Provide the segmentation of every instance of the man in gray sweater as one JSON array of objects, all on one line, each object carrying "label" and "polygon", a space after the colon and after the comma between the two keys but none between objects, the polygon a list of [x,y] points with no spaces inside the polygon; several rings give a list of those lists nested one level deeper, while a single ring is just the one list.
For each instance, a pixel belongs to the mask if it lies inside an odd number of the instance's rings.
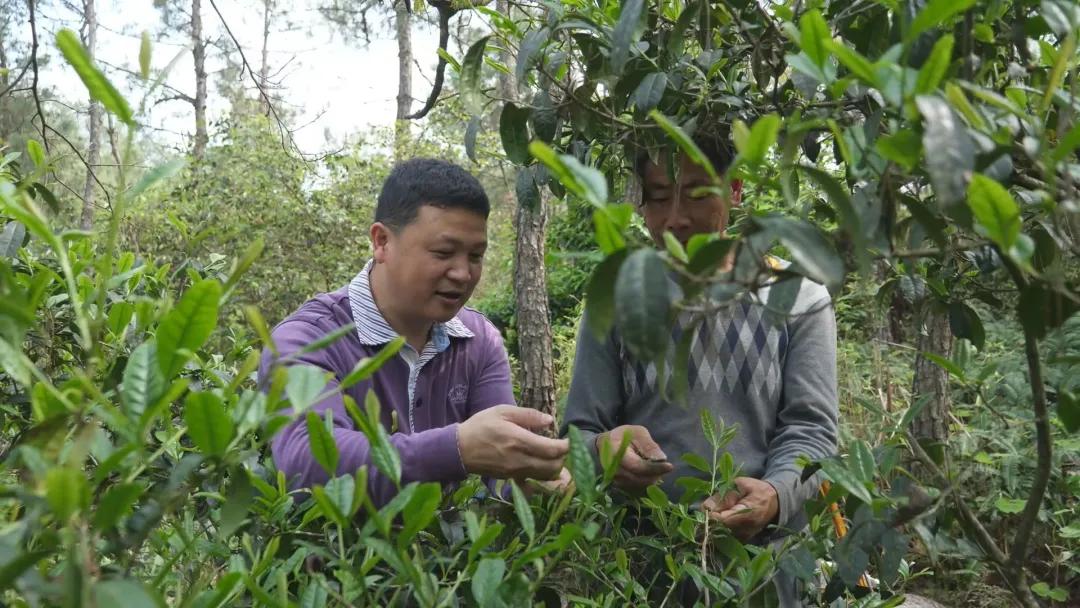
[{"label": "man in gray sweater", "polygon": [[[656,482],[674,499],[682,493],[674,480],[684,476],[706,477],[680,459],[688,451],[710,460],[713,451],[703,431],[699,415],[704,408],[726,426],[738,425],[738,432],[727,447],[740,471],[735,491],[707,498],[701,506],[741,540],[767,540],[770,525],[774,533],[801,529],[806,523],[803,504],[819,490],[815,480],[803,483],[799,458],[819,459],[835,454],[837,441],[836,328],[829,294],[823,286],[803,279],[791,313],[785,318],[764,314],[768,285],[722,308],[697,327],[690,352],[686,407],[668,402],[660,395],[655,364],[634,360],[614,330],[601,342],[581,323],[564,424],[577,426],[596,452],[604,441],[615,451],[627,433],[631,439],[614,481],[625,490],[639,491]],[[654,241],[663,248],[663,233],[669,231],[685,245],[694,234],[721,232],[728,226],[729,208],[724,196],[700,193],[700,187],[714,185],[704,169],[683,157],[673,183],[666,166],[644,158],[637,164],[644,191],[639,211]],[[727,166],[731,157],[725,144],[714,141],[697,142],[719,171]],[[678,336],[691,319],[686,312],[678,317],[672,336]],[[739,204],[742,184],[733,183],[731,204]]]}]

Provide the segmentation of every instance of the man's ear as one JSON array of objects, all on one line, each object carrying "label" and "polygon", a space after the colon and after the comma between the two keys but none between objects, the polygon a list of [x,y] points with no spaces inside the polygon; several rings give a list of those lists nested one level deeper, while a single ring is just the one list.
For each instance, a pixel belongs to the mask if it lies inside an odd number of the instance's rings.
[{"label": "man's ear", "polygon": [[743,184],[742,180],[735,179],[730,182],[732,196],[731,198],[733,207],[741,204],[742,196],[742,190]]},{"label": "man's ear", "polygon": [[376,222],[371,225],[369,233],[371,241],[372,252],[372,256],[376,263],[384,263],[389,252],[387,250],[393,234],[391,228],[380,222]]}]

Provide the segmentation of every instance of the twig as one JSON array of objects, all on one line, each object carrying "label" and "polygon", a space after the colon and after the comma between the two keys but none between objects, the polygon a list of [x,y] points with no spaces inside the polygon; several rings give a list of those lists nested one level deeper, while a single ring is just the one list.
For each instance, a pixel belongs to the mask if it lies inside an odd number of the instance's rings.
[{"label": "twig", "polygon": [[[43,120],[43,126],[61,139],[65,143],[66,143],[73,152],[79,159],[83,165],[105,195],[107,203],[111,206],[111,198],[103,183],[99,179],[93,168],[86,160],[75,145],[64,135],[50,125],[46,125]],[[77,195],[81,200],[81,195]]]},{"label": "twig", "polygon": [[32,61],[28,61],[24,66],[20,72],[7,88],[0,93],[0,98],[15,90],[16,87],[21,80],[25,75],[31,66]]},{"label": "twig", "polygon": [[29,21],[32,37],[31,57],[30,62],[33,69],[33,75],[31,87],[33,97],[35,101],[36,111],[41,124],[40,130],[45,150],[48,154],[51,151],[46,133],[47,123],[41,104],[38,88],[39,78],[38,61],[37,52],[39,47],[36,24],[35,5],[35,0],[28,0],[29,14]]},{"label": "twig", "polygon": [[444,77],[447,62],[445,58],[449,39],[449,20],[458,11],[452,7],[450,2],[430,2],[437,8],[439,20],[439,48],[444,52],[439,55],[433,87],[423,107],[416,112],[406,116],[405,119],[412,120],[423,118],[433,109],[443,88]]}]

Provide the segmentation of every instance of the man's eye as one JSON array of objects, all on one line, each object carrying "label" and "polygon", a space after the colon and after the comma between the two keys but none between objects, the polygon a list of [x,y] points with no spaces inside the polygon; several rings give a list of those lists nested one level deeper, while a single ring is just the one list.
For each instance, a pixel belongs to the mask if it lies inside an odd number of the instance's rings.
[{"label": "man's eye", "polygon": [[470,261],[473,263],[479,263],[483,261],[484,257],[484,253],[474,253],[470,255]]},{"label": "man's eye", "polygon": [[435,250],[431,252],[437,257],[442,259],[446,259],[450,258],[454,253],[449,251],[443,251]]}]

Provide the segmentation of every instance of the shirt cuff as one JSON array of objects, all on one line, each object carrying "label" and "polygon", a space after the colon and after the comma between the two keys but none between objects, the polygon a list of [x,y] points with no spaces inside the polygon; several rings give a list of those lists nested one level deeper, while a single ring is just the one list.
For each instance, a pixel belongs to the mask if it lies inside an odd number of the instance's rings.
[{"label": "shirt cuff", "polygon": [[423,481],[451,482],[464,480],[467,476],[458,445],[459,423],[454,423],[448,426],[424,431],[426,438],[422,447],[423,452],[419,454],[413,469],[412,479]]},{"label": "shirt cuff", "polygon": [[778,513],[775,525],[782,530],[802,506],[796,499],[796,489],[800,483],[801,477],[801,472],[788,470],[771,473],[766,475],[763,480],[771,485],[777,493],[778,505]]}]

